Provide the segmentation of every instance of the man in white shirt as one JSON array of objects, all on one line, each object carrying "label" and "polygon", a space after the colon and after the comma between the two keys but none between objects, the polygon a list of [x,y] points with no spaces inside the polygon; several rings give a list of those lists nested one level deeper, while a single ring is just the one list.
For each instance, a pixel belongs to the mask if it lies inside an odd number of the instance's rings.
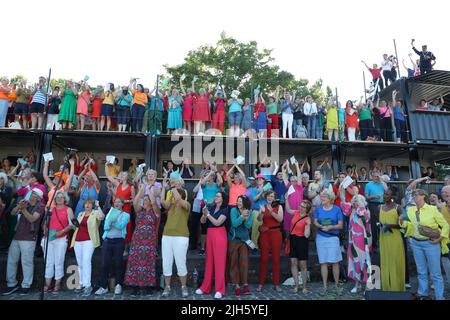
[{"label": "man in white shirt", "polygon": [[316,103],[313,100],[311,96],[307,96],[306,98],[306,102],[304,105],[303,110],[306,120],[308,133],[308,137],[311,139],[316,139],[317,113],[318,115],[317,107]]},{"label": "man in white shirt", "polygon": [[385,87],[389,86],[388,81],[389,79],[391,83],[395,81],[395,78],[393,81],[392,71],[393,63],[389,60],[388,55],[389,54],[383,54],[383,62],[382,60],[381,65],[384,81],[385,83]]}]

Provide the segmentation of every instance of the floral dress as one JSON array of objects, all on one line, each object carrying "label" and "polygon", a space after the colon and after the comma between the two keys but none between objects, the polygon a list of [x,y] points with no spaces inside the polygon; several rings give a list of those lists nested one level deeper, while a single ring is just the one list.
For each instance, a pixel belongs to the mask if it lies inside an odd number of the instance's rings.
[{"label": "floral dress", "polygon": [[130,286],[147,287],[156,285],[156,264],[158,233],[157,225],[158,227],[159,218],[151,208],[150,210],[137,213],[136,220],[136,226],[132,238],[130,252],[125,275],[125,284]]},{"label": "floral dress", "polygon": [[348,277],[356,282],[367,282],[368,278],[368,269],[371,265],[370,251],[372,242],[370,232],[370,211],[363,207],[354,209],[350,203],[344,203],[340,205],[345,216],[349,217],[349,222],[350,226],[347,252],[348,260]]}]

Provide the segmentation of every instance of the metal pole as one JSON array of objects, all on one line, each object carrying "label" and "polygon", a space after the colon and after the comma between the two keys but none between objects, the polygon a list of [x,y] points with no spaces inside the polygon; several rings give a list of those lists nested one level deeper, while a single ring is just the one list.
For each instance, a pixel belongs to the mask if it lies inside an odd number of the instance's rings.
[{"label": "metal pole", "polygon": [[364,91],[365,103],[367,103],[367,93],[366,84],[365,77],[365,73],[363,70],[363,75]]},{"label": "metal pole", "polygon": [[336,86],[335,90],[336,98],[336,106],[338,118],[338,141],[340,141],[341,137],[341,129],[340,116],[339,117],[340,112],[340,108],[338,100],[338,91]]},{"label": "metal pole", "polygon": [[157,129],[156,128],[156,124],[157,110],[159,107],[159,75],[157,75],[156,90],[155,95],[155,99],[153,119],[153,128],[154,132],[150,133],[153,135],[159,130]]},{"label": "metal pole", "polygon": [[396,43],[395,39],[393,39],[395,52],[397,62],[397,66],[398,78],[401,78],[400,70],[399,65],[399,61],[397,51]]}]

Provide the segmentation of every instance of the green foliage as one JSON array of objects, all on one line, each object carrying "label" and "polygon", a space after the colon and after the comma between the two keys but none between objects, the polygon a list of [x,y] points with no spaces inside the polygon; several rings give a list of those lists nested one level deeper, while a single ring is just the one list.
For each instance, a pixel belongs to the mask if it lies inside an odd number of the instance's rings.
[{"label": "green foliage", "polygon": [[17,75],[15,76],[12,78],[11,78],[10,82],[13,83],[19,84],[17,83],[21,82],[28,79],[25,76],[21,75]]},{"label": "green foliage", "polygon": [[178,87],[180,78],[184,73],[186,77],[183,83],[185,87],[191,87],[191,83],[195,75],[200,80],[195,83],[195,87],[198,91],[199,86],[208,87],[216,87],[219,82],[225,85],[226,92],[230,95],[231,91],[236,89],[241,92],[241,97],[249,97],[252,84],[254,89],[259,85],[263,94],[268,95],[274,93],[279,84],[291,93],[296,90],[296,96],[304,97],[309,94],[316,99],[326,100],[330,95],[331,89],[326,92],[322,90],[322,80],[316,81],[312,86],[308,87],[308,79],[295,79],[294,75],[282,69],[273,63],[272,50],[266,49],[259,50],[256,41],[240,42],[222,32],[219,41],[214,45],[202,45],[198,49],[189,51],[183,64],[172,66],[165,65],[166,72],[165,79],[170,78],[170,85]]}]

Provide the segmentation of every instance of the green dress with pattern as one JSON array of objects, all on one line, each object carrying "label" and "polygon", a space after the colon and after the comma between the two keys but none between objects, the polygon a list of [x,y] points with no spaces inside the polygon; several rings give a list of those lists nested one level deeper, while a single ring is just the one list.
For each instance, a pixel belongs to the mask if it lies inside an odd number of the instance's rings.
[{"label": "green dress with pattern", "polygon": [[64,97],[62,101],[61,108],[58,118],[58,122],[66,121],[76,125],[77,99],[72,90],[70,90],[66,89]]}]

